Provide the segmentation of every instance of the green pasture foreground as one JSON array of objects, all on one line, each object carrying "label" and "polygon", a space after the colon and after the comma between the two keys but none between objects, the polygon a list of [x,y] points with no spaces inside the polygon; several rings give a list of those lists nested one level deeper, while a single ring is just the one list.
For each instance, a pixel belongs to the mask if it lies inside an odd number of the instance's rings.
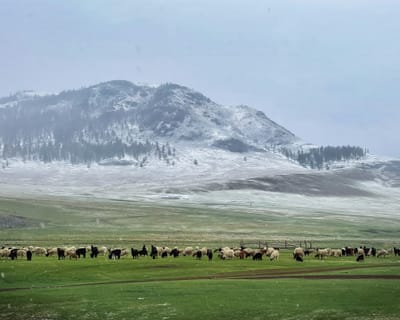
[{"label": "green pasture foreground", "polygon": [[32,290],[28,292],[21,291],[2,293],[0,305],[2,310],[0,319],[205,319],[352,319],[400,319],[400,307],[398,301],[400,290],[399,282],[385,281],[381,280],[370,282],[361,280],[343,281],[339,280],[321,281],[297,280],[209,280],[108,285],[73,288]]},{"label": "green pasture foreground", "polygon": [[262,240],[275,239],[280,240],[281,254],[279,261],[254,261],[250,259],[223,261],[215,257],[211,262],[204,259],[199,261],[191,257],[168,258],[153,260],[147,257],[136,260],[127,257],[114,261],[103,258],[58,261],[55,257],[33,257],[33,261],[0,259],[0,319],[162,319],[260,319],[305,319],[389,320],[400,319],[400,257],[375,258],[369,257],[362,263],[355,262],[355,257],[329,258],[322,261],[308,256],[303,263],[294,262],[290,250],[281,250],[285,239],[297,244],[299,240],[312,240],[314,246],[338,248],[346,245],[353,246],[365,245],[386,248],[398,246],[399,218],[365,217],[353,216],[326,210],[286,216],[267,208],[263,210],[221,209],[192,205],[171,205],[130,201],[120,201],[54,197],[44,198],[22,198],[0,197],[0,246],[21,246],[36,245],[46,247],[70,245],[104,245],[109,247],[140,248],[144,243],[171,246],[206,246],[212,248],[223,246],[238,246],[241,241],[254,247]]},{"label": "green pasture foreground", "polygon": [[[374,319],[400,319],[400,297],[400,258],[391,256],[385,259],[369,258],[363,263],[354,262],[354,257],[330,258],[322,261],[309,257],[302,263],[296,263],[291,257],[290,252],[282,252],[280,260],[272,262],[268,261],[239,260],[225,261],[218,259],[199,261],[191,257],[156,259],[145,257],[135,260],[128,258],[114,261],[103,258],[59,261],[55,258],[34,257],[33,261],[19,260],[0,260],[0,319],[203,319]],[[323,279],[301,278],[318,274],[338,275],[338,279]],[[341,275],[370,275],[370,279],[354,279],[340,278]],[[381,279],[380,275],[393,276],[393,279]],[[300,278],[286,278],[299,275]],[[246,279],[255,275],[256,279]]]}]

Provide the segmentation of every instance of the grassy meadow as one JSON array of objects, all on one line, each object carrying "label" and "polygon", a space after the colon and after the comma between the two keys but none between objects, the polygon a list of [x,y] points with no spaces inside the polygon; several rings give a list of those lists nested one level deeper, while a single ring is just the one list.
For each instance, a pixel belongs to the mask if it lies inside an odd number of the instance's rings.
[{"label": "grassy meadow", "polygon": [[[369,258],[362,264],[356,263],[354,257],[332,258],[320,261],[310,257],[303,263],[294,263],[289,252],[283,250],[279,261],[227,260],[214,259],[210,261],[203,259],[199,261],[191,257],[166,258],[153,260],[147,257],[142,257],[136,260],[126,257],[114,261],[103,258],[58,261],[55,257],[34,257],[32,261],[16,260],[0,260],[0,295],[1,319],[82,319],[281,319],[398,319],[400,312],[398,297],[400,293],[400,266],[399,259],[392,257],[384,259]],[[348,275],[367,275],[373,278],[347,279]],[[312,278],[316,275],[338,275],[334,279]],[[380,278],[381,274],[398,276],[394,279]]]},{"label": "grassy meadow", "polygon": [[[216,257],[211,261],[185,257],[158,259],[143,257],[135,260],[127,256],[115,261],[102,257],[60,261],[53,257],[33,257],[33,261],[0,259],[0,319],[368,319],[400,319],[400,258],[392,255],[381,259],[369,256],[363,263],[357,263],[354,257],[328,258],[321,261],[307,256],[302,264],[291,258],[291,250],[282,248],[279,261],[254,261],[250,259],[221,260]],[[365,219],[362,224],[341,219],[334,213],[324,220],[314,211],[308,216],[287,217],[270,211],[207,208],[199,205],[160,204],[149,202],[118,201],[77,198],[4,198],[0,199],[0,244],[20,246],[31,245],[50,246],[73,245],[99,245],[141,248],[142,243],[173,246],[204,246],[215,248],[222,246],[238,246],[240,242],[256,244],[260,241],[281,243],[285,240],[294,243],[305,240],[312,241],[314,246],[339,247],[346,244],[356,246],[363,244],[389,248],[399,240],[399,225],[397,220]]]},{"label": "grassy meadow", "polygon": [[[112,200],[74,197],[69,198],[57,197],[18,198],[0,197],[0,245],[40,245],[47,246],[70,245],[85,245],[93,243],[109,246],[140,246],[144,243],[150,243],[173,246],[198,245],[215,246],[238,246],[240,242],[248,244],[269,243],[282,247],[285,240],[296,245],[305,240],[312,241],[314,247],[328,246],[332,247],[370,245],[377,247],[391,247],[397,244],[399,239],[400,221],[399,217],[374,217],[348,216],[332,211],[311,211],[300,214],[283,214],[267,208],[265,210],[246,208],[216,208],[203,205],[185,204],[172,201],[161,204],[157,202]],[[12,217],[17,217],[22,225],[10,225],[5,222]]]}]

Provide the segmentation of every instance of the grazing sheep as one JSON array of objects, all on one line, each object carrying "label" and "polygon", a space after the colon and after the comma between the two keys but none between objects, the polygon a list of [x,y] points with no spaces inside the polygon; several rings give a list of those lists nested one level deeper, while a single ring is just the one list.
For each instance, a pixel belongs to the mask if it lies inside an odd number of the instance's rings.
[{"label": "grazing sheep", "polygon": [[299,262],[303,262],[303,256],[299,254],[296,253],[294,256],[294,259]]},{"label": "grazing sheep", "polygon": [[268,257],[270,257],[272,253],[273,253],[275,249],[271,247],[267,248],[265,250],[265,255]]},{"label": "grazing sheep", "polygon": [[121,258],[123,256],[128,256],[132,253],[131,252],[129,249],[125,248],[123,248],[122,250],[121,248],[121,255],[120,253]]},{"label": "grazing sheep", "polygon": [[293,254],[293,258],[296,259],[296,257],[304,257],[305,253],[303,248],[299,247],[298,247],[294,249]]},{"label": "grazing sheep", "polygon": [[27,251],[26,253],[27,261],[31,261],[32,259],[32,251],[28,250]]},{"label": "grazing sheep", "polygon": [[348,256],[354,256],[354,255],[356,252],[356,248],[348,247],[347,246],[343,249],[345,249],[345,255]]},{"label": "grazing sheep", "polygon": [[400,248],[394,247],[393,250],[394,255],[396,256],[400,256]]},{"label": "grazing sheep", "polygon": [[308,256],[314,252],[314,249],[307,249],[305,250],[304,251],[304,255],[307,256]]},{"label": "grazing sheep", "polygon": [[342,255],[342,250],[340,249],[332,249],[330,253],[330,256],[337,257],[341,257]]},{"label": "grazing sheep", "polygon": [[120,259],[121,255],[121,251],[123,250],[119,249],[109,249],[109,256],[108,254],[109,259],[114,259],[112,260],[119,259]]},{"label": "grazing sheep", "polygon": [[201,250],[199,249],[200,250],[196,250],[192,255],[192,256],[197,258],[199,260],[202,258],[203,254]]},{"label": "grazing sheep", "polygon": [[81,257],[82,254],[83,258],[86,258],[86,249],[85,247],[81,247],[81,248],[76,249],[76,254],[78,258],[82,258]]},{"label": "grazing sheep", "polygon": [[366,256],[370,256],[371,255],[370,248],[368,248],[365,246],[363,247],[364,253]]},{"label": "grazing sheep", "polygon": [[242,259],[244,256],[244,255],[243,251],[239,249],[235,249],[234,252],[234,256]]},{"label": "grazing sheep", "polygon": [[11,258],[11,260],[17,259],[18,254],[17,253],[18,249],[14,248],[15,249],[11,249],[9,253],[9,258]]},{"label": "grazing sheep", "polygon": [[225,259],[233,259],[234,257],[234,251],[231,249],[223,251],[223,253],[222,258]]},{"label": "grazing sheep", "polygon": [[75,247],[72,247],[64,249],[65,251],[65,256],[70,258],[71,260],[72,258],[77,259],[78,257],[78,256],[76,252],[76,248]]},{"label": "grazing sheep", "polygon": [[131,249],[131,254],[133,259],[138,259],[139,257],[139,250],[132,248]]},{"label": "grazing sheep", "polygon": [[211,261],[213,257],[213,253],[211,249],[208,249],[206,254],[208,258],[209,261]]},{"label": "grazing sheep", "polygon": [[164,247],[162,247],[156,246],[157,254],[158,256],[162,256],[161,255],[164,249]]},{"label": "grazing sheep", "polygon": [[325,249],[317,249],[317,253],[316,253],[315,257],[322,260],[325,257],[329,256],[331,251],[331,249],[327,249],[329,248]]},{"label": "grazing sheep", "polygon": [[172,249],[170,255],[171,256],[175,257],[174,258],[178,257],[180,252],[178,248],[176,247]]},{"label": "grazing sheep", "polygon": [[60,259],[64,260],[65,258],[65,250],[61,248],[57,248],[57,252],[58,260],[62,260]]},{"label": "grazing sheep", "polygon": [[148,252],[146,247],[144,244],[142,248],[139,252],[139,255],[142,256],[148,256]]},{"label": "grazing sheep", "polygon": [[98,247],[91,245],[90,250],[90,257],[93,258],[97,258],[98,254],[99,254],[99,250]]},{"label": "grazing sheep", "polygon": [[360,248],[356,248],[355,251],[356,254],[359,255],[365,255],[364,249],[361,247]]},{"label": "grazing sheep", "polygon": [[362,254],[360,255],[358,255],[356,259],[357,263],[358,262],[364,261],[364,255]]},{"label": "grazing sheep", "polygon": [[100,255],[104,255],[105,257],[108,253],[108,248],[104,246],[102,246],[98,248],[98,254]]},{"label": "grazing sheep", "polygon": [[245,259],[243,258],[248,257],[244,251],[240,250],[238,255],[239,259]]},{"label": "grazing sheep", "polygon": [[78,254],[77,256],[76,252],[67,252],[67,257],[68,255],[70,259],[74,258],[76,261],[78,258]]},{"label": "grazing sheep", "polygon": [[39,256],[44,256],[48,253],[47,252],[46,248],[40,247],[34,247],[31,249],[30,247],[29,249],[31,252]]},{"label": "grazing sheep", "polygon": [[17,252],[17,256],[20,257],[26,257],[27,250],[25,249],[18,249]]},{"label": "grazing sheep", "polygon": [[160,249],[159,253],[162,257],[164,253],[164,256],[166,253],[166,256],[170,255],[170,254],[172,250],[168,247],[161,247],[161,251]]},{"label": "grazing sheep", "polygon": [[0,258],[8,258],[10,254],[10,249],[5,248],[1,248],[3,249],[0,249]]},{"label": "grazing sheep", "polygon": [[47,250],[47,251],[45,255],[47,257],[52,256],[56,256],[57,254],[57,248],[50,248],[48,249]]},{"label": "grazing sheep", "polygon": [[233,259],[235,255],[234,254],[234,250],[229,248],[230,247],[223,247],[225,248],[221,248],[219,254],[220,258],[224,260],[227,259]]},{"label": "grazing sheep", "polygon": [[193,248],[191,247],[186,247],[183,251],[182,253],[184,257],[185,256],[190,255],[190,257],[193,253]]},{"label": "grazing sheep", "polygon": [[253,260],[261,261],[262,259],[262,253],[260,252],[257,252],[255,255],[254,253]]},{"label": "grazing sheep", "polygon": [[255,249],[251,248],[246,248],[242,247],[240,251],[244,253],[244,257],[247,258],[251,256],[252,258],[255,255],[256,251]]},{"label": "grazing sheep", "polygon": [[274,249],[271,254],[270,257],[270,261],[277,260],[279,260],[279,254],[280,256],[279,250]]},{"label": "grazing sheep", "polygon": [[376,256],[377,258],[382,257],[386,257],[387,254],[388,256],[389,252],[387,250],[383,249],[382,249],[378,251]]},{"label": "grazing sheep", "polygon": [[151,255],[152,259],[156,259],[157,255],[158,257],[158,252],[157,247],[156,247],[152,245],[151,246],[150,257]]}]

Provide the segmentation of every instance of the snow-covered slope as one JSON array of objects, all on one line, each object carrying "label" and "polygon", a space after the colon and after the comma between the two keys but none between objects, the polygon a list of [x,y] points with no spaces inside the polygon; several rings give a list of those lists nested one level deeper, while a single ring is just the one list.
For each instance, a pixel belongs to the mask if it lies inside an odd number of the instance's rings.
[{"label": "snow-covered slope", "polygon": [[[156,143],[173,146],[189,143],[191,146],[214,147],[235,152],[245,152],[255,150],[267,150],[276,145],[290,145],[301,142],[295,135],[271,120],[264,113],[246,106],[221,106],[200,93],[188,88],[174,84],[165,84],[158,86],[141,86],[125,81],[118,80],[108,82],[77,90],[67,91],[51,95],[40,95],[29,91],[0,99],[0,150],[4,157],[19,157],[27,159],[56,160],[84,159],[80,162],[96,161],[109,157],[123,157],[127,155],[147,154],[156,147]],[[131,153],[125,151],[131,147]]]},{"label": "snow-covered slope", "polygon": [[330,170],[315,171],[301,166],[294,160],[290,160],[277,151],[281,148],[291,150],[312,148],[292,133],[271,120],[263,113],[247,106],[221,106],[195,90],[174,84],[155,86],[138,85],[125,81],[118,80],[56,94],[39,94],[25,91],[12,96],[0,99],[0,157],[2,168],[0,178],[3,193],[34,193],[83,195],[124,199],[168,197],[199,199],[204,193],[226,198],[245,195],[246,201],[256,195],[277,193],[317,197],[348,197],[373,198],[384,195],[389,190],[397,196],[400,184],[400,161],[383,161],[369,157],[344,163],[329,164]]}]

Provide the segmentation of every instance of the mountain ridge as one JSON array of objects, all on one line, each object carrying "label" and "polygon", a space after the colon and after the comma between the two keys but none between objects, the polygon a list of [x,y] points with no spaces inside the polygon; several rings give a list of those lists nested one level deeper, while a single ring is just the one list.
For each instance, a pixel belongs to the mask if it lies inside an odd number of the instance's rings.
[{"label": "mountain ridge", "polygon": [[47,95],[26,91],[8,97],[0,98],[0,153],[2,168],[2,184],[11,190],[27,192],[35,190],[56,194],[87,194],[119,198],[132,197],[132,193],[149,199],[163,195],[181,198],[190,197],[199,197],[206,192],[216,196],[226,196],[252,198],[262,198],[264,194],[278,193],[319,197],[384,197],[386,191],[397,194],[399,185],[400,161],[381,161],[358,147],[319,147],[305,144],[301,139],[266,116],[263,112],[244,105],[224,106],[216,103],[199,92],[183,86],[169,83],[157,86],[139,85],[123,80],[114,80],[79,89]]},{"label": "mountain ridge", "polygon": [[[263,112],[244,105],[234,106],[224,106],[216,103],[199,92],[176,84],[168,83],[157,86],[137,85],[125,80],[113,80],[84,88],[48,95],[36,94],[30,90],[0,99],[0,144],[3,158],[18,156],[42,160],[39,155],[46,149],[53,149],[51,154],[45,157],[57,160],[82,157],[81,153],[92,153],[97,155],[85,155],[91,161],[98,161],[102,159],[116,157],[123,158],[128,148],[136,150],[130,154],[135,157],[157,149],[157,142],[165,146],[174,144],[187,143],[194,145],[224,149],[233,152],[266,151],[275,146],[288,146],[301,143],[301,139],[266,116]],[[53,153],[58,153],[63,156],[57,158]],[[104,151],[113,147],[114,151]]]}]

